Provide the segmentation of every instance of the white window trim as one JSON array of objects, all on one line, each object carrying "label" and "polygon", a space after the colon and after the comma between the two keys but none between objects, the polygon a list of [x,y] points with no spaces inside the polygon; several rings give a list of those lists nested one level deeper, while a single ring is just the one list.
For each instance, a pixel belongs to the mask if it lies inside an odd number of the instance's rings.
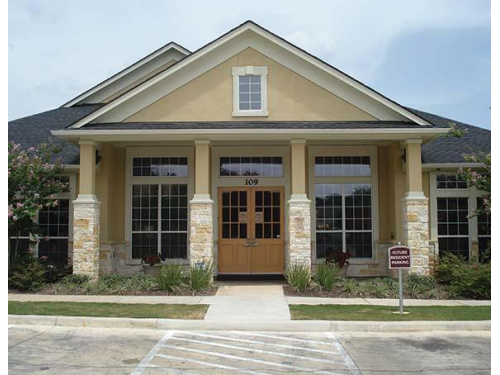
[{"label": "white window trim", "polygon": [[[246,66],[242,67],[232,67],[233,85],[233,117],[251,116],[262,117],[268,116],[267,95],[267,80],[268,68],[265,66]],[[261,76],[261,110],[239,110],[239,77],[244,75],[250,75]]]},{"label": "white window trim", "polygon": [[[309,176],[309,196],[311,200],[311,228],[312,250],[313,262],[317,263],[325,258],[316,258],[316,217],[315,194],[315,184],[338,184],[361,183],[369,183],[372,187],[372,258],[349,258],[350,264],[365,264],[372,263],[377,260],[378,255],[376,250],[379,237],[378,181],[378,157],[377,146],[334,146],[309,146],[308,150],[309,156],[308,166]],[[315,177],[315,157],[322,156],[328,157],[333,156],[369,156],[371,165],[371,176],[342,176],[320,177]],[[344,227],[343,233],[346,231]]]},{"label": "white window trim", "polygon": [[[171,259],[167,259],[165,263],[172,263],[189,264],[190,254],[189,247],[190,229],[189,225],[190,219],[190,202],[193,198],[194,190],[194,147],[182,147],[171,146],[167,147],[127,147],[126,152],[126,181],[125,204],[125,232],[127,255],[127,265],[137,265],[141,264],[141,259],[132,259],[132,220],[131,216],[132,204],[132,184],[186,184],[188,188],[188,217],[187,246],[187,258],[178,260]],[[133,176],[133,157],[188,157],[188,177],[158,176]],[[158,231],[159,235],[161,235],[161,231]]]},{"label": "white window trim", "polygon": [[[437,219],[437,198],[468,198],[468,214],[470,215],[477,210],[477,199],[482,197],[486,194],[472,187],[465,189],[437,189],[437,175],[442,174],[458,174],[455,172],[446,172],[436,171],[434,172],[430,172],[430,209],[431,229],[430,234],[432,242],[438,242]],[[469,217],[469,258],[472,256],[473,244],[478,242],[477,224],[477,216]]]}]

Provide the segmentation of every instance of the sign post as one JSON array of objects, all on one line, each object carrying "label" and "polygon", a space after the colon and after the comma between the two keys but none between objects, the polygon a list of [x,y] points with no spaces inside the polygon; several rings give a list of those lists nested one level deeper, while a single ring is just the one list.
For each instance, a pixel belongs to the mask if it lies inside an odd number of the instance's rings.
[{"label": "sign post", "polygon": [[398,269],[399,275],[399,314],[404,314],[403,305],[403,282],[402,269],[411,269],[412,260],[410,247],[402,246],[400,242],[398,242],[398,245],[388,249],[388,253],[389,269]]}]

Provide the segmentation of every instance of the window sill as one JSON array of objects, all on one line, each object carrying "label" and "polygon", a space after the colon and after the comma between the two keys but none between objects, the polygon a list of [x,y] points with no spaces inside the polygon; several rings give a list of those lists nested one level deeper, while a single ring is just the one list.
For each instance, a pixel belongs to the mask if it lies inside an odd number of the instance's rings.
[{"label": "window sill", "polygon": [[268,112],[269,111],[233,111],[232,116],[235,117],[266,117],[269,115]]}]

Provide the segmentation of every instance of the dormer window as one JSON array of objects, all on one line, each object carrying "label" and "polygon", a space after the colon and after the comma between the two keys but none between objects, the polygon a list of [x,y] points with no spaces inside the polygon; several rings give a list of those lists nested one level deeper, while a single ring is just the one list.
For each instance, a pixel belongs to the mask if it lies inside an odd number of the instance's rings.
[{"label": "dormer window", "polygon": [[232,72],[233,76],[233,116],[267,116],[267,67],[245,66],[247,67],[234,67]]}]

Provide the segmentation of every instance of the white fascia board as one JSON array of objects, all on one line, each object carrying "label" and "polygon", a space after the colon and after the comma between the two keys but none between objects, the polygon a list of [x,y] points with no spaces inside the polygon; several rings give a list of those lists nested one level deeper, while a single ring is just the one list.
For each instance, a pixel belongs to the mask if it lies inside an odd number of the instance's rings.
[{"label": "white fascia board", "polygon": [[[131,109],[137,110],[137,106],[130,106],[121,120],[118,120],[112,116],[100,117],[124,102],[139,94],[165,78],[173,75],[187,65],[191,64],[249,29],[264,38],[273,42],[287,51],[308,62],[328,75],[336,78],[348,87],[354,88],[353,93],[348,99],[357,104],[362,96],[370,98],[386,107],[404,118],[421,125],[430,125],[429,123],[407,110],[342,73],[270,33],[251,23],[246,23],[238,28],[187,57],[171,68],[131,90],[125,94],[72,125],[70,128],[78,128],[94,120],[100,119],[96,122],[120,121],[132,114]],[[288,67],[289,61],[283,56],[279,58],[272,53],[276,48],[263,48],[265,42],[256,47],[254,38],[252,43],[247,40],[248,44],[239,42],[239,46],[232,46],[232,48],[226,48],[213,55],[211,68],[231,57],[227,53],[235,54],[244,49],[252,46],[262,53],[273,55],[268,57],[277,59],[280,64]],[[152,94],[150,100],[141,100],[142,108],[154,101]],[[297,67],[291,69],[307,78],[309,74],[299,73],[302,69],[296,63]],[[198,76],[208,70],[208,65],[205,70],[191,69]],[[324,87],[324,80],[317,78],[314,82]],[[377,107],[372,104],[367,112],[373,112]],[[179,80],[178,84],[186,83],[190,80]],[[374,116],[383,120],[378,114]],[[326,89],[331,91],[332,87]],[[308,64],[303,64],[302,68]],[[189,76],[189,72],[184,73]]]},{"label": "white fascia board", "polygon": [[144,142],[167,141],[192,141],[197,139],[238,141],[243,140],[289,140],[300,137],[309,140],[361,140],[365,141],[384,140],[400,140],[410,137],[420,136],[425,137],[431,137],[439,133],[442,129],[429,128],[425,129],[332,129],[328,130],[322,129],[279,129],[180,129],[161,129],[99,130],[61,130],[51,131],[53,135],[71,142],[76,143],[83,139],[104,142]]},{"label": "white fascia board", "polygon": [[[116,74],[86,91],[70,101],[62,105],[62,107],[70,107],[76,104],[79,104],[87,98],[95,94],[126,76],[139,68],[152,61],[166,52],[175,50],[175,55],[178,60],[192,53],[191,52],[173,42],[168,43],[168,44],[147,56],[143,58]],[[110,97],[113,93],[107,93],[105,97]]]}]

